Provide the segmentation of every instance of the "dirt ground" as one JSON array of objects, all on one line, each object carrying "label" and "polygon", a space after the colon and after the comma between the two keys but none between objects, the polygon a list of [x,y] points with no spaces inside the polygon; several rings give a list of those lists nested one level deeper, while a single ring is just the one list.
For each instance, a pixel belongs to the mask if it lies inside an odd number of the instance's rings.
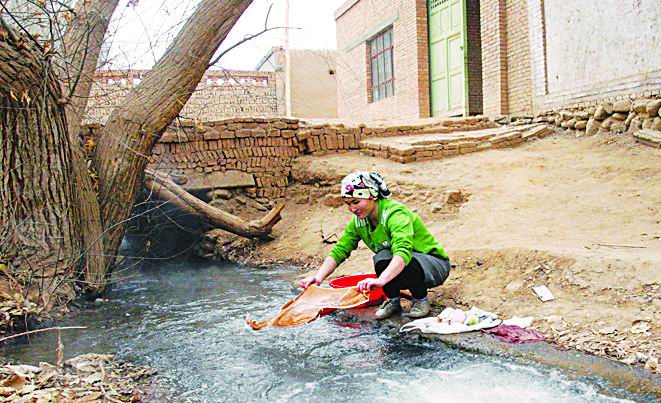
[{"label": "dirt ground", "polygon": [[[474,306],[498,313],[501,317],[534,316],[533,326],[561,346],[578,349],[632,364],[644,365],[656,373],[661,347],[661,150],[636,144],[630,137],[607,133],[580,139],[560,132],[547,138],[510,149],[491,150],[442,160],[402,164],[361,155],[355,152],[316,157],[309,156],[297,160],[293,173],[296,184],[291,187],[282,221],[274,229],[275,241],[260,246],[253,254],[251,261],[297,264],[313,272],[325,257],[351,216],[336,196],[340,179],[346,174],[358,170],[376,170],[383,174],[393,193],[393,197],[415,210],[445,247],[455,267],[445,284],[432,290],[432,304],[439,310],[445,306],[468,308]],[[372,271],[371,252],[362,244],[331,277]],[[546,285],[556,297],[554,301],[542,302],[533,294],[531,286]]]}]

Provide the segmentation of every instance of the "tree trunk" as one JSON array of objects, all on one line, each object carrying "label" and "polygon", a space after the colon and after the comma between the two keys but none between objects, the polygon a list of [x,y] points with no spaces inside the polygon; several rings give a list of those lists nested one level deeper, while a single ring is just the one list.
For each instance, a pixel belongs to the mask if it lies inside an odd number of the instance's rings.
[{"label": "tree trunk", "polygon": [[[89,219],[76,203],[76,192],[71,139],[68,133],[65,110],[59,101],[62,97],[60,85],[47,57],[29,41],[16,35],[4,23],[0,35],[0,131],[0,177],[2,181],[0,188],[0,258],[7,262],[12,276],[24,284],[36,284],[45,299],[60,286],[63,278],[71,279],[85,270],[85,261],[81,257],[85,251],[85,244],[79,232],[82,222]],[[65,284],[58,290],[71,295],[71,284]]]},{"label": "tree trunk", "polygon": [[99,176],[99,197],[103,225],[107,233],[105,245],[106,256],[116,256],[137,191],[142,188],[142,177],[153,147],[172,120],[176,117],[190,97],[201,79],[213,55],[232,27],[253,0],[202,0],[165,54],[145,78],[126,98],[123,104],[111,113],[95,151],[93,164]]},{"label": "tree trunk", "polygon": [[67,98],[67,119],[69,126],[69,132],[73,135],[78,135],[93,83],[95,73],[104,38],[113,14],[120,0],[80,0],[76,3],[75,18],[69,23],[62,42],[62,50],[65,65],[61,78],[64,94]]},{"label": "tree trunk", "polygon": [[108,261],[104,254],[104,238],[100,212],[97,196],[94,190],[79,138],[80,127],[93,83],[94,76],[104,37],[111,18],[120,0],[82,0],[77,3],[75,17],[70,23],[62,41],[62,50],[65,66],[60,76],[66,103],[66,114],[69,134],[72,147],[73,168],[75,177],[77,204],[87,219],[83,220],[80,232],[86,246],[85,260],[87,292],[93,295],[104,290]]},{"label": "tree trunk", "polygon": [[160,199],[172,202],[175,205],[182,210],[192,214],[198,215],[208,220],[213,224],[222,229],[247,238],[253,238],[270,239],[269,235],[272,228],[281,218],[280,213],[284,206],[283,204],[275,207],[260,220],[247,221],[208,204],[189,193],[167,176],[161,173],[145,170],[145,186],[149,191],[153,191]]}]

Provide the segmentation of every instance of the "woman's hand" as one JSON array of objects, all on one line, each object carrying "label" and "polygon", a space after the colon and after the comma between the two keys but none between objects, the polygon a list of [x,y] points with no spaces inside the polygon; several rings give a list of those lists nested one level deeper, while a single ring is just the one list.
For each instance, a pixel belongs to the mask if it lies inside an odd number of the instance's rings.
[{"label": "woman's hand", "polygon": [[362,292],[371,290],[372,289],[379,288],[383,287],[384,283],[380,278],[369,278],[367,279],[361,280],[361,281],[357,283],[357,287],[358,291]]},{"label": "woman's hand", "polygon": [[322,283],[314,276],[309,276],[299,281],[299,288],[307,289],[311,284],[319,285]]}]

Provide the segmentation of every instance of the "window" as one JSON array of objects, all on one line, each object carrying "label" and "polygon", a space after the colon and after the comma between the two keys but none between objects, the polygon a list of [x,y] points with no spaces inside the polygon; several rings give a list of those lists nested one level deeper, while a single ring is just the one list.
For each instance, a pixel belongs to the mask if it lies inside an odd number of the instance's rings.
[{"label": "window", "polygon": [[370,102],[374,102],[385,98],[394,95],[393,53],[393,48],[392,25],[390,27],[378,34],[368,42],[368,52],[370,64],[368,70],[370,80],[368,86]]}]

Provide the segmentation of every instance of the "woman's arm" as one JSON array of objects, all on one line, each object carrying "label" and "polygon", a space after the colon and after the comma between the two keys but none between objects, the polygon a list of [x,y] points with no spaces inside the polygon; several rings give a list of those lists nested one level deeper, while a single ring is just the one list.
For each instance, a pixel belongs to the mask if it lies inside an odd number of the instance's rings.
[{"label": "woman's arm", "polygon": [[394,255],[393,258],[385,269],[378,278],[375,279],[371,278],[360,281],[357,285],[357,289],[362,292],[363,291],[367,291],[373,288],[378,288],[382,287],[393,279],[400,274],[406,265],[404,259],[398,255]]},{"label": "woman's arm", "polygon": [[334,258],[329,256],[324,261],[317,271],[317,272],[314,276],[310,276],[305,278],[300,281],[299,286],[304,289],[308,287],[312,284],[320,285],[324,280],[327,277],[336,269],[337,265]]}]

